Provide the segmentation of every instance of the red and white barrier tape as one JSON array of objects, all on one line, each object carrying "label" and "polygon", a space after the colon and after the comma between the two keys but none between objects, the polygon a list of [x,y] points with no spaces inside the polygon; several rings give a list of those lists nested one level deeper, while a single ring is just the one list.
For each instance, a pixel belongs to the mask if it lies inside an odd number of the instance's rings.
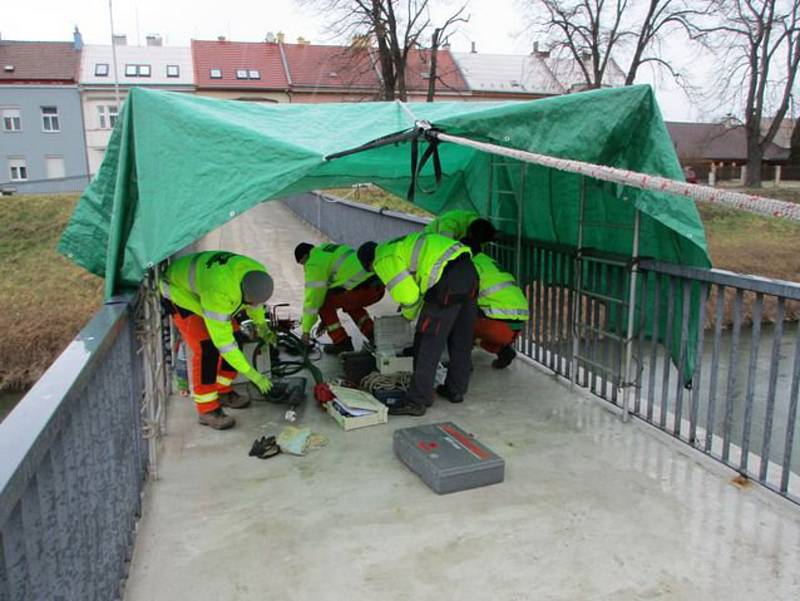
[{"label": "red and white barrier tape", "polygon": [[668,193],[704,202],[715,203],[763,215],[800,221],[800,204],[785,201],[718,189],[706,186],[681,182],[658,176],[644,174],[632,171],[574,160],[558,158],[509,148],[434,131],[430,134],[442,141],[473,148],[486,152],[540,165],[547,167],[642,189]]}]

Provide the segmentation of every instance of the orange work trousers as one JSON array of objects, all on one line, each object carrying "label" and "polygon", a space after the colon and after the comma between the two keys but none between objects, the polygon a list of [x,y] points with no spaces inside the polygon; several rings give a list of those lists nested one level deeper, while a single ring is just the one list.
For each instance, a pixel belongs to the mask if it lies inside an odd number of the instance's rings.
[{"label": "orange work trousers", "polygon": [[329,290],[322,306],[319,311],[319,317],[334,344],[340,344],[349,340],[349,336],[340,323],[337,311],[341,309],[351,317],[363,335],[372,341],[374,334],[374,323],[365,308],[379,301],[384,295],[385,287],[381,285],[366,284],[349,291],[342,288],[336,288]]},{"label": "orange work trousers", "polygon": [[502,348],[513,344],[522,330],[513,330],[508,321],[493,319],[483,316],[479,316],[475,323],[474,332],[474,336],[476,340],[482,348],[491,353],[495,354],[499,353]]},{"label": "orange work trousers", "polygon": [[[175,324],[187,346],[191,349],[191,389],[198,413],[202,414],[214,411],[220,407],[219,394],[232,391],[231,384],[237,373],[222,357],[211,339],[202,317],[193,313],[184,317],[177,310],[172,316]],[[234,330],[239,330],[238,325],[234,320]]]}]

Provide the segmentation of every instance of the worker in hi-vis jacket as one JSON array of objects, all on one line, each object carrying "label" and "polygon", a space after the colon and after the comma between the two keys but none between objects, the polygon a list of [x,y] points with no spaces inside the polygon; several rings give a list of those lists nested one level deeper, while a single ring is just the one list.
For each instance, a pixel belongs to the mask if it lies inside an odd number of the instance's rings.
[{"label": "worker in hi-vis jacket", "polygon": [[252,320],[260,337],[267,341],[274,341],[274,335],[267,324],[264,305],[273,293],[273,281],[263,265],[253,259],[229,252],[208,251],[181,257],[170,264],[161,283],[162,296],[177,328],[192,352],[191,373],[192,392],[201,424],[220,430],[232,427],[235,423],[234,418],[224,413],[222,407],[239,409],[248,406],[250,401],[234,392],[231,385],[238,372],[243,374],[265,395],[272,386],[271,381],[250,364],[240,349],[234,335],[239,326],[235,318],[242,310]]},{"label": "worker in hi-vis jacket", "polygon": [[480,217],[477,212],[465,210],[451,210],[439,215],[424,227],[423,233],[433,233],[448,237],[454,240],[460,240],[465,237],[478,242],[481,247],[494,240],[496,233],[495,227],[489,220]]},{"label": "worker in hi-vis jacket", "polygon": [[339,320],[337,310],[341,309],[351,317],[361,332],[369,341],[373,342],[374,322],[365,308],[379,301],[384,295],[384,287],[372,272],[365,270],[360,263],[354,250],[346,245],[329,243],[316,245],[304,242],[297,245],[294,252],[296,261],[304,267],[305,293],[301,324],[304,340],[308,341],[312,329],[318,318],[332,340],[332,344],[327,344],[322,347],[328,353],[336,354],[354,349],[352,341]]},{"label": "worker in hi-vis jacket", "polygon": [[523,325],[529,318],[528,301],[524,293],[517,284],[515,277],[511,274],[502,270],[490,256],[480,251],[480,245],[475,241],[465,237],[461,242],[471,248],[473,255],[473,263],[477,271],[479,280],[479,288],[477,300],[478,310],[478,317],[475,323],[475,342],[487,351],[498,356],[492,363],[492,368],[503,369],[512,362],[516,355],[513,345],[522,330]]},{"label": "worker in hi-vis jacket", "polygon": [[415,233],[382,243],[368,242],[359,247],[358,257],[365,270],[373,271],[386,286],[388,292],[399,304],[403,316],[410,320],[418,318],[414,340],[414,371],[411,384],[404,399],[388,408],[392,415],[424,415],[428,406],[432,405],[436,370],[445,345],[448,345],[450,361],[446,382],[435,390],[453,403],[462,402],[470,380],[473,331],[477,311],[475,299],[477,294],[478,281],[469,248],[449,238],[435,234]]}]

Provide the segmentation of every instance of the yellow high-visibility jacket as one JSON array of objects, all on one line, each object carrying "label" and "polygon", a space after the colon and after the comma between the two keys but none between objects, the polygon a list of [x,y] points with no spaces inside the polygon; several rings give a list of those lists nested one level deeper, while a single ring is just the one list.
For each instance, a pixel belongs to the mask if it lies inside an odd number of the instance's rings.
[{"label": "yellow high-visibility jacket", "polygon": [[250,371],[252,367],[236,344],[232,320],[243,309],[258,327],[266,323],[265,307],[245,305],[242,300],[241,283],[246,273],[253,271],[268,272],[262,264],[250,258],[225,251],[207,251],[180,257],[169,266],[161,283],[161,294],[178,306],[203,317],[212,341],[222,356],[236,371],[244,373]]},{"label": "yellow high-visibility jacket", "polygon": [[479,277],[479,291],[477,303],[482,312],[489,318],[516,321],[527,321],[529,317],[528,302],[522,290],[517,285],[513,275],[502,270],[491,257],[483,253],[479,253],[472,258]]},{"label": "yellow high-visibility jacket", "polygon": [[304,265],[305,287],[305,294],[303,314],[301,322],[303,333],[310,333],[329,289],[339,287],[350,290],[361,284],[374,274],[363,269],[354,250],[348,246],[329,243],[316,246],[310,251],[308,259]]},{"label": "yellow high-visibility jacket", "polygon": [[472,254],[469,248],[449,238],[436,234],[415,233],[377,245],[373,267],[374,272],[386,286],[388,292],[401,306],[403,316],[412,321],[417,316],[421,308],[424,294],[439,281],[446,265],[451,261],[464,254]]},{"label": "yellow high-visibility jacket", "polygon": [[460,240],[466,236],[469,225],[481,216],[477,212],[464,210],[451,210],[440,215],[423,228],[424,233],[433,233],[442,235],[455,240]]}]

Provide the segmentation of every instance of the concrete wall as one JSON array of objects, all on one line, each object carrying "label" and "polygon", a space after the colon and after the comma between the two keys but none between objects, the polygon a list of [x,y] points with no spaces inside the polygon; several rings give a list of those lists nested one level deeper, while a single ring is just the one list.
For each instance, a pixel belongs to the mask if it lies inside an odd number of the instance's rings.
[{"label": "concrete wall", "polygon": [[379,241],[392,239],[420,230],[431,220],[398,212],[388,211],[318,193],[308,193],[283,200],[284,204],[302,219],[336,242],[343,243],[355,248],[370,240]]},{"label": "concrete wall", "polygon": [[[87,182],[87,161],[80,99],[77,86],[4,86],[0,87],[0,108],[15,108],[21,112],[22,130],[18,132],[4,131],[0,123],[0,188],[13,189],[17,192],[53,192],[82,190]],[[44,132],[41,111],[41,106],[57,106],[60,132]],[[10,158],[22,158],[26,160],[28,181],[11,181],[9,162]],[[47,179],[45,164],[47,157],[59,157],[63,159],[65,177],[56,179]]]}]

